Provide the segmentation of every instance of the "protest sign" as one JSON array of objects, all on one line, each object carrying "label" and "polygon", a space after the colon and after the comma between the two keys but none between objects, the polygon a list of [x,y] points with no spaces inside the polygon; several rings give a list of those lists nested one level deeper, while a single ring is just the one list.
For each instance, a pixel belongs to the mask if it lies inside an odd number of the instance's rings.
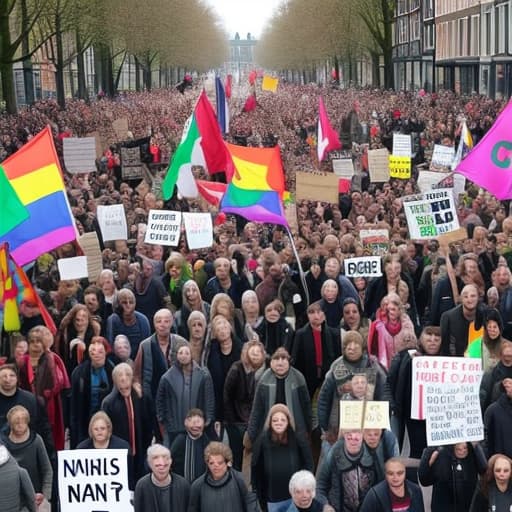
[{"label": "protest sign", "polygon": [[263,77],[262,84],[262,90],[265,91],[269,91],[274,93],[277,91],[279,80],[280,79],[272,77],[267,75],[266,75]]},{"label": "protest sign", "polygon": [[377,229],[373,230],[360,230],[359,237],[360,239],[366,254],[377,256],[385,256],[389,251],[389,231],[386,229]]},{"label": "protest sign", "polygon": [[390,429],[389,410],[389,403],[385,401],[349,400],[340,400],[340,421],[339,428],[345,430],[376,429]]},{"label": "protest sign", "polygon": [[298,232],[299,229],[297,217],[297,209],[295,203],[287,203],[284,207],[285,216],[288,223],[289,228],[293,233],[293,231]]},{"label": "protest sign", "polygon": [[140,157],[140,147],[136,147],[126,148],[125,147],[121,148],[121,155],[122,177],[124,179],[138,179],[143,177],[143,168]]},{"label": "protest sign", "polygon": [[77,257],[63,258],[59,259],[57,263],[60,279],[63,280],[79,279],[88,277],[87,256],[77,256]]},{"label": "protest sign", "polygon": [[306,172],[296,172],[296,201],[305,200],[322,201],[334,204],[338,204],[338,195],[339,177],[332,173]]},{"label": "protest sign", "polygon": [[103,269],[102,255],[97,234],[94,230],[93,232],[84,233],[84,234],[78,237],[78,242],[87,258],[88,277],[91,282],[95,282]]},{"label": "protest sign", "polygon": [[453,147],[434,144],[434,150],[432,156],[430,168],[431,171],[442,172],[447,172],[451,170],[451,166],[455,156],[455,151]]},{"label": "protest sign", "polygon": [[118,140],[122,140],[126,139],[128,130],[128,119],[126,118],[119,118],[112,122],[112,127],[116,135],[117,139]]},{"label": "protest sign", "polygon": [[62,512],[128,512],[133,510],[130,500],[130,493],[128,485],[128,473],[127,458],[128,454],[126,449],[79,449],[58,451],[58,482],[60,503]]},{"label": "protest sign", "polygon": [[181,223],[182,213],[178,211],[158,210],[150,210],[148,216],[148,221],[144,239],[145,243],[177,247],[181,232]]},{"label": "protest sign", "polygon": [[463,227],[460,228],[455,230],[438,236],[438,241],[441,246],[446,246],[452,243],[468,239],[467,229]]},{"label": "protest sign", "polygon": [[419,173],[417,183],[419,189],[421,193],[427,192],[435,188],[436,183],[437,184],[446,177],[445,173],[431,171],[421,170]]},{"label": "protest sign", "polygon": [[402,156],[405,157],[412,157],[412,149],[411,136],[409,135],[394,133],[393,136],[393,146],[392,155],[396,157]]},{"label": "protest sign", "polygon": [[127,234],[128,232],[124,206],[123,204],[118,204],[116,205],[99,205],[97,208],[97,218],[101,230],[103,241],[118,240],[127,240]]},{"label": "protest sign", "polygon": [[479,391],[482,374],[481,360],[476,358],[452,357],[429,357],[425,356],[412,358],[412,380],[411,419],[425,419],[427,428],[427,446],[447,445],[467,441],[478,441],[484,438],[482,419],[479,397]]},{"label": "protest sign", "polygon": [[213,231],[212,218],[210,213],[197,213],[183,212],[183,217],[187,240],[187,245],[190,250],[204,248],[210,248],[213,244]]},{"label": "protest sign", "polygon": [[63,139],[63,148],[64,160],[66,171],[72,174],[79,173],[86,173],[96,171],[95,158],[96,160],[96,140],[94,137],[76,138],[69,137]]},{"label": "protest sign", "polygon": [[368,161],[370,180],[372,183],[385,182],[389,181],[390,176],[389,169],[389,151],[385,148],[380,149],[370,150],[368,152]]},{"label": "protest sign", "polygon": [[347,179],[351,179],[354,174],[354,167],[353,163],[352,158],[345,158],[343,159],[333,159],[332,162],[333,171],[338,177]]},{"label": "protest sign", "polygon": [[421,200],[405,201],[403,205],[406,215],[411,240],[429,239],[438,237],[439,235],[453,231],[459,228],[459,224],[454,203],[452,189],[440,189],[423,194]]},{"label": "protest sign", "polygon": [[361,277],[378,277],[382,275],[381,268],[381,256],[368,256],[364,257],[348,258],[344,260],[345,275],[350,278]]},{"label": "protest sign", "polygon": [[389,174],[390,178],[407,179],[411,179],[411,157],[408,157],[391,155],[389,157]]}]

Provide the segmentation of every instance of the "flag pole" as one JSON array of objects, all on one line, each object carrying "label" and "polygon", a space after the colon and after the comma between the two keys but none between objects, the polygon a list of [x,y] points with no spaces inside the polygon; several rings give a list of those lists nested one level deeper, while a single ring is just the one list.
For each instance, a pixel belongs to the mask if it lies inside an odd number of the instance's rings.
[{"label": "flag pole", "polygon": [[310,303],[310,299],[306,281],[305,278],[305,274],[302,267],[299,255],[297,249],[295,245],[294,239],[288,225],[285,226],[295,257],[298,265],[300,279],[303,287],[306,298],[306,303],[308,307]]}]

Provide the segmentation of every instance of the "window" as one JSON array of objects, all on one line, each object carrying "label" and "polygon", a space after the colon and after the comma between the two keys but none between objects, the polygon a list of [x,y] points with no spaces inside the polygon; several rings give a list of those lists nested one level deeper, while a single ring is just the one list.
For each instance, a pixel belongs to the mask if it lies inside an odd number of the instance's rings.
[{"label": "window", "polygon": [[424,19],[428,19],[433,17],[434,15],[434,0],[424,0],[423,5],[423,15]]},{"label": "window", "polygon": [[471,17],[470,43],[470,56],[479,56],[480,52],[480,15],[475,15]]},{"label": "window", "polygon": [[406,43],[408,40],[408,30],[407,16],[406,18],[405,16],[398,19],[398,43],[401,44]]},{"label": "window", "polygon": [[419,40],[420,38],[420,12],[418,11],[410,15],[410,40],[412,41]]},{"label": "window", "polygon": [[434,31],[435,25],[431,24],[427,24],[425,25],[424,26],[424,39],[423,43],[424,45],[424,49],[433,49],[434,47]]}]

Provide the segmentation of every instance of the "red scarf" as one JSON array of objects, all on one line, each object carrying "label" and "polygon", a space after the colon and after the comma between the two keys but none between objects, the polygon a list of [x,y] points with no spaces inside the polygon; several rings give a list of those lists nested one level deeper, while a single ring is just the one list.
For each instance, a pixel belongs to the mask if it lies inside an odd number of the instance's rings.
[{"label": "red scarf", "polygon": [[386,319],[384,322],[386,329],[389,333],[390,335],[395,336],[401,331],[401,320],[391,321],[390,319]]}]

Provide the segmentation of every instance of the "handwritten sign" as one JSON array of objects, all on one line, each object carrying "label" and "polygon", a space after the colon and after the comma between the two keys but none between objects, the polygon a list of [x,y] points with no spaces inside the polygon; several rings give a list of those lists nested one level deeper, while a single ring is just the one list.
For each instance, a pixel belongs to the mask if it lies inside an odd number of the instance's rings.
[{"label": "handwritten sign", "polygon": [[64,450],[58,452],[58,475],[59,495],[62,512],[127,512],[133,510],[130,500],[130,493],[128,485],[127,450],[121,449],[85,449],[83,450]]},{"label": "handwritten sign", "polygon": [[336,159],[332,160],[333,171],[338,177],[342,178],[351,179],[354,174],[354,167],[352,158],[345,158],[341,159]]},{"label": "handwritten sign", "polygon": [[86,173],[96,171],[95,158],[96,160],[96,138],[92,137],[78,138],[70,138],[63,138],[63,146],[64,160],[66,171],[70,173]]},{"label": "handwritten sign", "polygon": [[176,247],[178,244],[181,232],[181,223],[182,213],[178,211],[158,210],[149,210],[148,221],[144,239],[145,243]]},{"label": "handwritten sign", "polygon": [[406,179],[411,179],[411,157],[408,157],[391,155],[389,157],[389,174],[391,178]]},{"label": "handwritten sign", "polygon": [[359,236],[366,254],[377,256],[381,256],[386,255],[389,251],[389,231],[386,229],[377,229],[373,230],[360,230]]},{"label": "handwritten sign", "polygon": [[340,400],[340,421],[339,428],[345,430],[374,429],[390,429],[389,410],[389,403],[386,401],[347,400],[346,400]]},{"label": "handwritten sign", "polygon": [[427,428],[427,442],[428,446],[446,445],[466,441],[478,441],[483,439],[484,435],[479,397],[479,391],[482,375],[481,360],[477,359],[460,357],[424,357],[412,358],[412,381],[411,418],[418,419],[425,419]]},{"label": "handwritten sign", "polygon": [[419,173],[417,183],[420,192],[424,193],[429,191],[432,189],[441,181],[448,175],[440,172],[421,170]]},{"label": "handwritten sign", "polygon": [[123,203],[116,205],[99,205],[97,208],[97,216],[102,235],[104,241],[117,240],[127,240],[127,225],[125,212]]},{"label": "handwritten sign", "polygon": [[305,200],[322,201],[333,204],[338,204],[338,195],[339,177],[332,173],[306,172],[296,172],[296,201]]},{"label": "handwritten sign", "polygon": [[378,256],[368,256],[364,257],[348,258],[344,260],[345,275],[350,278],[361,277],[378,277],[382,275],[381,268],[381,258]]},{"label": "handwritten sign", "polygon": [[453,194],[451,189],[439,189],[434,191],[423,194],[421,200],[407,201],[403,203],[409,229],[410,238],[414,240],[435,238],[442,234],[459,229],[459,224],[454,203]]},{"label": "handwritten sign", "polygon": [[385,182],[389,181],[390,176],[389,169],[389,151],[385,148],[380,149],[370,150],[368,152],[368,164],[369,168],[370,180],[373,183]]},{"label": "handwritten sign", "polygon": [[405,157],[412,157],[412,147],[411,136],[405,134],[393,133],[393,146],[392,155],[396,157],[402,156]]},{"label": "handwritten sign", "polygon": [[183,217],[187,240],[187,245],[190,250],[204,248],[210,248],[213,244],[213,231],[212,218],[210,213],[195,213],[183,212]]},{"label": "handwritten sign", "polygon": [[442,172],[447,172],[451,170],[451,166],[455,156],[455,151],[453,147],[435,144],[432,156],[430,168],[431,171]]}]

